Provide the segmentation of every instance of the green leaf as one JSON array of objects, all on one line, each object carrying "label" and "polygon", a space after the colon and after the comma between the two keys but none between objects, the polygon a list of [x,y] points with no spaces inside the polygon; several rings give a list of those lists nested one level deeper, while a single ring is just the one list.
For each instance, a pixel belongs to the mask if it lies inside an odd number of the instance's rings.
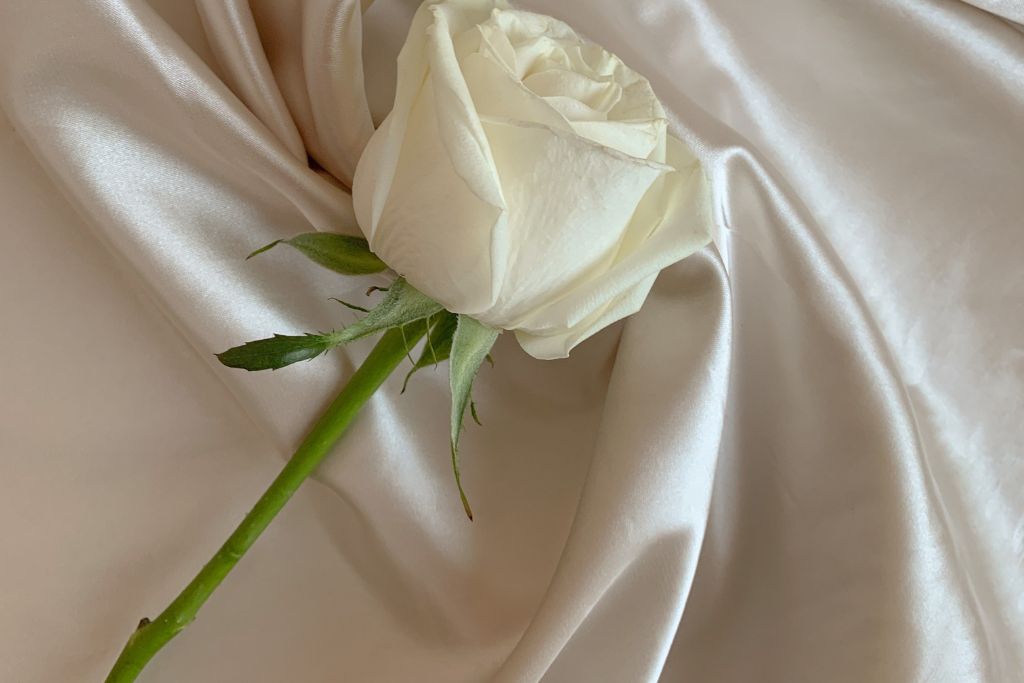
[{"label": "green leaf", "polygon": [[336,345],[329,335],[307,334],[299,336],[276,335],[270,338],[252,341],[216,355],[220,362],[229,367],[244,369],[250,371],[275,370],[299,361],[310,360],[322,354]]},{"label": "green leaf", "polygon": [[457,324],[458,316],[447,311],[443,310],[431,317],[428,323],[429,331],[420,356],[407,375],[403,384],[402,393],[406,390],[409,381],[413,374],[419,370],[429,366],[434,366],[448,359],[451,352],[452,340]]},{"label": "green leaf", "polygon": [[247,256],[245,260],[248,260],[269,250],[273,248],[284,241],[279,239],[278,239],[254,251]]},{"label": "green leaf", "polygon": [[251,253],[246,259],[254,257],[282,243],[293,247],[315,262],[335,272],[350,275],[360,275],[380,272],[386,269],[386,264],[370,251],[367,241],[362,238],[326,232],[314,232],[301,234],[289,239],[277,240]]},{"label": "green leaf", "polygon": [[457,327],[454,334],[450,355],[450,384],[452,396],[451,431],[451,447],[452,461],[455,478],[466,514],[472,520],[472,511],[461,482],[458,453],[458,444],[462,429],[464,415],[469,401],[473,381],[480,366],[490,351],[500,332],[466,315],[458,315]]},{"label": "green leaf", "polygon": [[[334,331],[327,334],[307,334],[299,336],[277,335],[271,338],[249,342],[216,355],[226,366],[254,371],[280,368],[299,361],[312,359],[332,348],[366,336],[392,328],[403,328],[414,323],[427,327],[427,319],[442,310],[442,306],[408,284],[403,278],[398,278],[388,289],[384,300],[357,322],[339,331]],[[423,332],[418,332],[411,337],[417,341]]]},{"label": "green leaf", "polygon": [[442,310],[442,306],[417,290],[403,278],[398,278],[389,288],[383,301],[357,322],[343,329],[330,335],[337,344],[346,343],[386,329],[397,327],[426,318]]}]

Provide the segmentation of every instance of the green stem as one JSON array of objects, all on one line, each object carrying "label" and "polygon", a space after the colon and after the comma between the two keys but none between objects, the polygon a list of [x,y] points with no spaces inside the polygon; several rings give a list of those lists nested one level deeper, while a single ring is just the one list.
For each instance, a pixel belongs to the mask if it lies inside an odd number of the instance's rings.
[{"label": "green stem", "polygon": [[314,470],[341,436],[363,405],[381,385],[425,332],[426,326],[421,322],[387,331],[358,370],[354,374],[312,429],[287,464],[240,524],[207,564],[161,614],[151,621],[144,619],[129,639],[107,678],[105,683],[129,683],[135,680],[153,656],[192,621],[201,607],[283,507],[302,483]]}]

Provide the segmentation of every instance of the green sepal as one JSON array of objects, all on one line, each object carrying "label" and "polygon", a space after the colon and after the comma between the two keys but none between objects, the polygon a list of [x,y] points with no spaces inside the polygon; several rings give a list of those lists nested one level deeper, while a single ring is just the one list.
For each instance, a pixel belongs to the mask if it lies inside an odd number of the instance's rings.
[{"label": "green sepal", "polygon": [[315,262],[333,271],[348,275],[362,275],[380,272],[386,269],[386,264],[370,251],[367,241],[363,238],[327,232],[314,232],[301,234],[288,239],[277,240],[249,254],[248,259],[267,251],[282,243],[293,247]]},{"label": "green sepal", "polygon": [[429,330],[419,358],[405,377],[401,393],[405,393],[410,378],[419,370],[429,366],[434,366],[450,358],[453,337],[457,324],[458,316],[447,311],[443,310],[433,315],[428,321]]},{"label": "green sepal", "polygon": [[216,355],[220,362],[229,367],[244,369],[250,371],[275,370],[293,363],[317,357],[336,345],[330,335],[307,334],[298,336],[278,335],[270,338],[252,341]]},{"label": "green sepal", "polygon": [[335,297],[329,297],[329,300],[334,301],[342,305],[351,310],[363,313],[369,313],[370,309],[345,301]]},{"label": "green sepal", "polygon": [[400,327],[411,322],[427,318],[442,310],[442,306],[417,290],[400,276],[388,289],[383,301],[357,322],[331,335],[339,345],[391,328]]},{"label": "green sepal", "polygon": [[469,402],[473,381],[478,370],[494,344],[500,332],[466,315],[458,315],[457,325],[453,338],[450,356],[450,385],[452,397],[451,428],[450,441],[454,476],[466,514],[472,520],[473,514],[461,482],[458,453],[458,444],[462,429],[464,415]]}]

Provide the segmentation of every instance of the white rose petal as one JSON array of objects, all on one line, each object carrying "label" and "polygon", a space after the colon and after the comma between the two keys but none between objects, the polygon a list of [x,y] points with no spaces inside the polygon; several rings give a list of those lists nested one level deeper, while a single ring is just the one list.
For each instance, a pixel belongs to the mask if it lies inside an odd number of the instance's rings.
[{"label": "white rose petal", "polygon": [[699,249],[710,240],[704,176],[694,157],[680,142],[667,135],[665,115],[648,82],[607,51],[582,39],[565,23],[490,0],[443,0],[425,3],[417,13],[399,60],[399,75],[394,109],[372,138],[357,169],[354,185],[355,213],[375,252],[413,285],[454,312],[468,314],[489,325],[514,331],[525,350],[538,358],[564,357],[580,341],[640,308],[659,271]]}]

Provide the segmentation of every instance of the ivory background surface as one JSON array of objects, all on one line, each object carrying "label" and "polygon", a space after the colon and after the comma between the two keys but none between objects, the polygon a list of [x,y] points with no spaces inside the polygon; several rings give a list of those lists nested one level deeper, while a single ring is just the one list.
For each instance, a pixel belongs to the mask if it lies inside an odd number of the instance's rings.
[{"label": "ivory background surface", "polygon": [[[1024,681],[1024,270],[1024,34],[1019,3],[1011,1],[633,0],[536,0],[523,5],[563,18],[649,76],[715,185],[715,246],[663,273],[644,311],[582,345],[568,361],[536,362],[505,337],[474,392],[486,427],[466,430],[463,475],[478,519],[466,522],[448,470],[446,372],[421,372],[403,397],[397,375],[190,627],[146,670],[145,682],[491,681],[846,681]],[[139,617],[154,614],[185,584],[256,497],[369,344],[273,374],[251,375],[218,367],[211,353],[253,337],[331,327],[349,315],[326,297],[359,298],[367,279],[339,279],[284,251],[243,263],[250,249],[286,234],[354,225],[344,184],[367,136],[386,111],[394,62],[413,3],[378,0],[363,18],[348,0],[48,0],[6,0],[0,7],[0,156],[0,409],[0,681],[100,681]],[[361,22],[370,95],[362,98]],[[309,171],[307,151],[326,172]]]}]

